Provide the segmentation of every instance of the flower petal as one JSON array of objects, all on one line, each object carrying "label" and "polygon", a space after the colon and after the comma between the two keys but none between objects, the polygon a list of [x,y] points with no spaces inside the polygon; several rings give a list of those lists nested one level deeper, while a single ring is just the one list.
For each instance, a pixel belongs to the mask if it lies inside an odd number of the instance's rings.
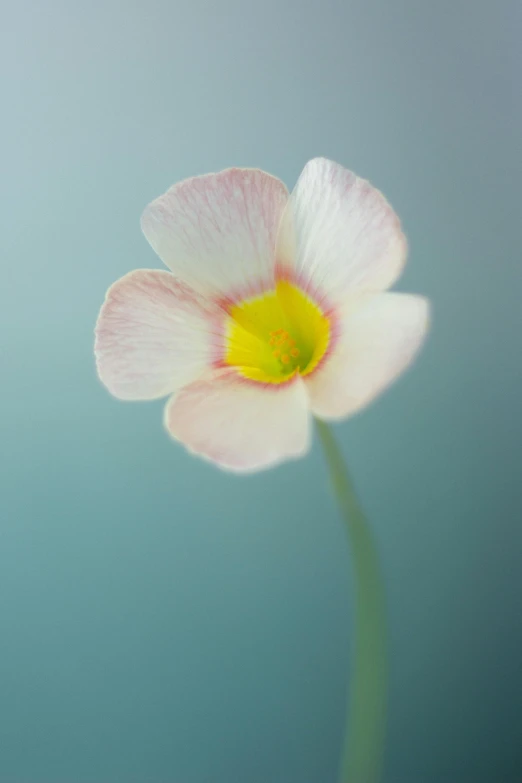
[{"label": "flower petal", "polygon": [[217,315],[194,291],[178,282],[171,273],[165,271],[137,270],[118,280],[109,290],[97,320],[95,351],[99,376],[111,393],[120,398],[130,400],[153,399],[167,395],[200,377],[211,364],[213,351],[212,320]]},{"label": "flower petal", "polygon": [[307,380],[313,413],[322,419],[337,419],[353,414],[364,407],[396,379],[414,358],[423,341],[428,325],[429,306],[427,300],[419,296],[395,293],[383,293],[364,300],[341,319],[339,339],[330,358]]},{"label": "flower petal", "polygon": [[183,443],[190,451],[203,456],[223,467],[238,472],[251,472],[272,466],[282,461],[304,455],[310,447],[310,420],[307,395],[302,382],[298,376],[292,381],[277,387],[269,387],[240,379],[235,373],[229,373],[213,380],[195,383],[183,389],[167,403],[165,411],[165,425],[172,436]]},{"label": "flower petal", "polygon": [[288,191],[280,180],[258,169],[229,169],[218,173],[191,178],[173,186],[163,195],[147,206],[142,217],[142,229],[152,247],[174,274],[205,295],[242,296],[260,290],[273,287],[276,237],[282,214],[288,199]]},{"label": "flower petal", "polygon": [[336,303],[352,293],[385,290],[397,279],[405,263],[407,246],[398,218],[382,194],[367,182],[341,166],[326,159],[314,159],[306,165],[293,191],[282,221],[277,250],[278,267],[292,273],[305,289]]}]

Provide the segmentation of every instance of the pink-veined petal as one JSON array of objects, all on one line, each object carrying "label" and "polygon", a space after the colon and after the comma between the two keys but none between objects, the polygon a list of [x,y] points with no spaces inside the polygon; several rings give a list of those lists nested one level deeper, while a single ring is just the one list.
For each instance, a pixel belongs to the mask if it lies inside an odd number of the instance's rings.
[{"label": "pink-veined petal", "polygon": [[413,360],[423,342],[427,330],[429,315],[429,304],[422,296],[386,292],[364,299],[340,319],[340,336],[332,354],[319,369],[306,380],[313,413],[322,419],[338,419],[353,414],[367,405],[399,376]]},{"label": "pink-veined petal", "polygon": [[183,389],[168,402],[165,411],[165,424],[170,434],[185,445],[189,451],[205,457],[223,468],[239,472],[250,472],[270,467],[285,460],[305,455],[310,446],[310,419],[307,394],[302,382],[298,377],[293,381],[273,388],[240,379],[235,373],[228,373],[212,380],[197,382]]},{"label": "pink-veined petal", "polygon": [[306,165],[292,193],[283,217],[277,245],[278,267],[292,273],[311,292],[335,302],[344,301],[348,295],[386,289],[397,279],[404,265],[407,252],[407,244],[397,216],[382,194],[368,183],[340,165],[325,159],[314,159]]},{"label": "pink-veined petal", "polygon": [[199,378],[211,365],[214,339],[212,332],[213,320],[217,315],[204,300],[187,286],[180,284],[169,271],[137,270],[118,280],[109,290],[97,320],[95,350],[99,377],[113,395],[126,400],[158,399]]},{"label": "pink-veined petal", "polygon": [[151,246],[176,276],[207,296],[240,296],[273,287],[276,237],[282,214],[288,199],[287,187],[278,179],[260,170],[235,168],[216,173],[192,178],[175,185],[146,207],[142,217],[142,229]]}]

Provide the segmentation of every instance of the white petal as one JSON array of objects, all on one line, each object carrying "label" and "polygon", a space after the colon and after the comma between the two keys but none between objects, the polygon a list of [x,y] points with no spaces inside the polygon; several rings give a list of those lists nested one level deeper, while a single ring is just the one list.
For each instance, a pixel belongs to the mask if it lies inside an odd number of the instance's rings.
[{"label": "white petal", "polygon": [[306,165],[291,196],[282,221],[277,250],[278,268],[292,272],[305,288],[321,299],[325,297],[332,302],[344,301],[351,293],[385,290],[398,278],[406,259],[407,245],[397,216],[382,194],[367,182],[336,163],[323,159],[314,159]]},{"label": "white petal", "polygon": [[342,318],[340,322],[340,335],[331,355],[307,380],[312,410],[319,418],[330,419],[342,418],[358,411],[369,403],[398,377],[412,361],[421,346],[428,327],[429,306],[427,300],[419,296],[395,293],[382,293],[369,298]]},{"label": "white petal", "polygon": [[195,383],[182,390],[168,402],[165,411],[165,425],[172,436],[183,443],[189,450],[210,460],[227,469],[240,472],[248,472],[263,469],[288,459],[302,456],[308,451],[310,443],[310,419],[307,394],[300,379],[275,387],[242,380],[233,372],[213,380]]},{"label": "white petal", "polygon": [[169,394],[199,377],[210,367],[214,352],[213,321],[218,315],[190,288],[179,283],[171,273],[165,271],[137,270],[118,280],[109,290],[97,320],[95,350],[99,376],[110,392],[121,399],[134,400],[158,398]]},{"label": "white petal", "polygon": [[142,217],[142,229],[152,247],[174,274],[205,295],[219,295],[227,297],[248,295],[273,286],[276,237],[282,213],[288,199],[288,193],[284,184],[275,177],[256,169],[230,169],[221,172],[188,179],[174,186],[146,208]]}]

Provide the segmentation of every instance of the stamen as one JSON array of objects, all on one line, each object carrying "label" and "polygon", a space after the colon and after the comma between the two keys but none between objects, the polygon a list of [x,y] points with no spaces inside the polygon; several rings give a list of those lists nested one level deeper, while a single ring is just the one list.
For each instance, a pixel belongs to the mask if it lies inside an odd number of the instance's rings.
[{"label": "stamen", "polygon": [[287,366],[292,364],[292,359],[296,359],[300,356],[300,352],[296,345],[296,340],[290,336],[289,332],[282,328],[269,332],[269,345],[273,348],[272,355],[275,359],[280,360],[283,365]]}]

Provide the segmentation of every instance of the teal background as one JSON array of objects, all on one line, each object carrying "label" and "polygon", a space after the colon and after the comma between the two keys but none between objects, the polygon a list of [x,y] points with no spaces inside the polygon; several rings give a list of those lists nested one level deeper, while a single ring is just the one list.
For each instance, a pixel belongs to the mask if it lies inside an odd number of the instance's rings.
[{"label": "teal background", "polygon": [[162,403],[122,403],[112,399],[96,379],[92,351],[94,323],[107,286],[132,268],[160,265],[138,230],[142,207],[178,179],[234,165],[260,166],[293,185],[306,160],[320,154],[333,158],[376,183],[401,215],[411,245],[410,264],[398,288],[430,296],[434,313],[433,330],[421,358],[393,389],[363,414],[335,428],[377,535],[388,588],[392,637],[392,685],[385,783],[515,783],[522,780],[521,573],[522,538],[521,187],[520,5],[514,0],[421,3],[411,0],[217,2],[25,0],[5,6],[0,31],[2,78],[1,294],[0,325],[2,418],[0,560],[0,783],[334,783],[341,738],[350,638],[352,584],[348,552],[317,443],[308,459],[248,478],[230,476],[188,456],[161,428]]}]

